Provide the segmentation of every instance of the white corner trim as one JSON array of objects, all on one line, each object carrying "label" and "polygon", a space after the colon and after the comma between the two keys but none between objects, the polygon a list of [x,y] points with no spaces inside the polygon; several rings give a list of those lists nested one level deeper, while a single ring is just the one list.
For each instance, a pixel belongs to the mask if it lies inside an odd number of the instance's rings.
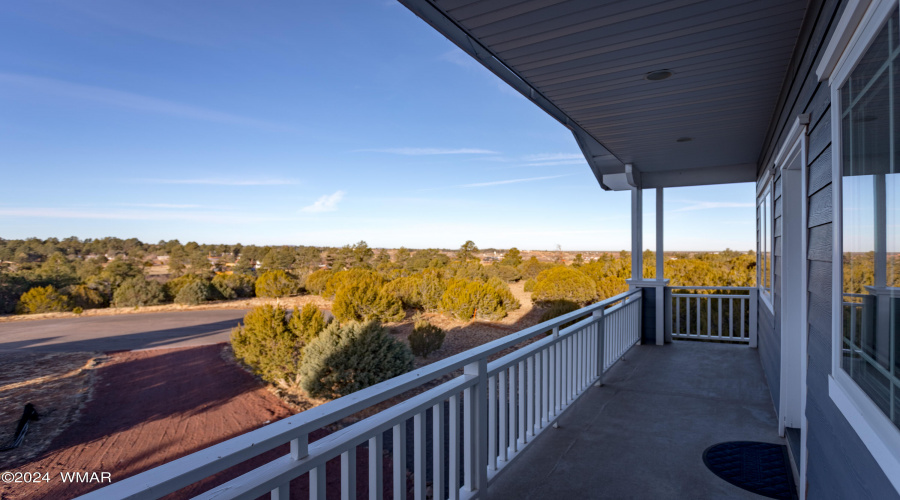
[{"label": "white corner trim", "polygon": [[829,396],[855,431],[896,490],[900,494],[900,432],[868,398],[859,390],[839,381],[843,377],[847,376],[840,372],[837,377],[829,376]]},{"label": "white corner trim", "polygon": [[843,14],[840,19],[831,39],[816,70],[819,81],[825,81],[829,79],[847,47],[858,25],[870,3],[870,0],[850,0],[847,4]]},{"label": "white corner trim", "polygon": [[800,114],[795,120],[775,158],[774,162],[775,168],[784,168],[789,162],[786,161],[789,154],[799,150],[801,146],[799,141],[800,137],[806,135],[806,128],[810,121],[810,114]]}]

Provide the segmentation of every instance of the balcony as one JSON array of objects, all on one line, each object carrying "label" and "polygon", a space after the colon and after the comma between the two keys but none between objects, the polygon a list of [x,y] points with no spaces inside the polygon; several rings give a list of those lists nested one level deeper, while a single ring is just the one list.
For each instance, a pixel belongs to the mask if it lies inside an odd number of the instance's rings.
[{"label": "balcony", "polygon": [[[667,345],[638,345],[655,330],[646,318],[656,319],[651,290],[638,288],[293,416],[87,494],[83,498],[159,498],[172,493],[200,498],[255,498],[269,494],[273,500],[292,498],[451,498],[541,498],[571,494],[580,497],[672,497],[715,498],[752,496],[716,477],[703,466],[702,450],[718,442],[734,440],[780,441],[773,409],[755,350],[745,345],[755,342],[755,289],[664,288],[667,335],[715,342],[677,341]],[[309,434],[396,396],[417,392],[413,397],[311,443]],[[280,457],[265,463],[261,455],[281,448]]]}]

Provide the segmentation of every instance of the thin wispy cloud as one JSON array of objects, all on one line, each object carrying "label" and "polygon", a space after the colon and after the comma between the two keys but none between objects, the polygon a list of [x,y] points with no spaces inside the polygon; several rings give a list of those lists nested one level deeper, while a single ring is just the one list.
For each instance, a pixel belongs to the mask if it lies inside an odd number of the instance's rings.
[{"label": "thin wispy cloud", "polygon": [[301,212],[313,213],[332,212],[337,210],[337,205],[344,197],[346,193],[340,190],[330,195],[324,195],[319,198],[311,205],[301,208]]},{"label": "thin wispy cloud", "polygon": [[579,160],[584,161],[584,156],[581,154],[559,153],[555,153],[551,154],[541,154],[525,155],[523,158],[524,161],[537,163],[542,162],[549,162],[564,161]]},{"label": "thin wispy cloud", "polygon": [[120,206],[146,208],[176,209],[189,209],[202,208],[202,205],[190,204],[178,204],[156,203],[121,203],[116,205]]},{"label": "thin wispy cloud", "polygon": [[467,188],[474,188],[494,186],[528,182],[553,179],[571,176],[572,174],[563,174],[565,175],[544,176],[540,177],[524,178],[476,183],[459,185],[454,187]]},{"label": "thin wispy cloud", "polygon": [[371,152],[413,156],[448,155],[494,155],[499,153],[495,151],[475,148],[458,148],[454,149],[442,148],[419,148],[404,147],[400,148],[386,148],[368,149],[356,150],[359,152]]},{"label": "thin wispy cloud", "polygon": [[689,201],[676,201],[674,202],[689,203],[689,205],[675,210],[673,212],[679,212],[714,209],[731,208],[750,208],[754,207],[754,203],[744,202],[715,202]]},{"label": "thin wispy cloud", "polygon": [[496,169],[507,169],[527,167],[544,167],[567,166],[585,166],[586,162],[582,154],[555,153],[551,154],[540,154],[526,155],[519,158],[497,158],[496,161],[506,163],[504,167],[496,167]]},{"label": "thin wispy cloud", "polygon": [[75,208],[35,207],[18,207],[16,208],[0,208],[0,217],[8,216],[23,218],[78,219],[91,220],[151,221],[185,221],[210,223],[233,224],[270,222],[281,218],[266,216],[256,216],[239,213],[227,212],[208,212],[161,210],[126,210],[122,211],[110,210],[87,210]]},{"label": "thin wispy cloud", "polygon": [[114,107],[149,113],[203,121],[261,128],[271,130],[299,132],[285,125],[196,106],[109,88],[79,84],[55,79],[12,73],[0,73],[0,84],[8,84],[24,87],[31,91],[73,99],[102,103]]},{"label": "thin wispy cloud", "polygon": [[182,185],[203,185],[226,186],[263,186],[294,185],[299,184],[299,180],[289,179],[231,179],[209,178],[177,179],[169,179],[152,178],[148,179],[135,179],[134,182],[155,184]]}]

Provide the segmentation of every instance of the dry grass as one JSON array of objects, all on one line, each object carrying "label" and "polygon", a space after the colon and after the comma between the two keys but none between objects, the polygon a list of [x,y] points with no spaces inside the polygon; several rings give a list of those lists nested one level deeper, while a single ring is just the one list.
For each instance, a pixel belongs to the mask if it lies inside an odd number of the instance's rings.
[{"label": "dry grass", "polygon": [[18,448],[5,452],[0,452],[0,470],[29,462],[47,448],[51,441],[77,419],[78,413],[91,396],[94,373],[92,369],[104,359],[95,353],[35,353],[5,352],[0,354],[0,366],[4,367],[0,375],[0,445],[11,441],[26,403],[33,403],[41,419],[30,423],[28,434]]}]

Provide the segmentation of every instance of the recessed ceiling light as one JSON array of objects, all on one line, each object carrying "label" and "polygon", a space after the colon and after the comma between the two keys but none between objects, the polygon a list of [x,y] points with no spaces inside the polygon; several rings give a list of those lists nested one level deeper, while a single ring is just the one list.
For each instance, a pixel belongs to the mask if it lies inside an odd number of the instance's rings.
[{"label": "recessed ceiling light", "polygon": [[693,140],[691,137],[682,137],[677,139],[676,138],[676,142],[682,143],[689,142]]},{"label": "recessed ceiling light", "polygon": [[644,78],[649,81],[659,81],[664,80],[672,76],[673,72],[669,70],[658,70],[646,74]]}]

